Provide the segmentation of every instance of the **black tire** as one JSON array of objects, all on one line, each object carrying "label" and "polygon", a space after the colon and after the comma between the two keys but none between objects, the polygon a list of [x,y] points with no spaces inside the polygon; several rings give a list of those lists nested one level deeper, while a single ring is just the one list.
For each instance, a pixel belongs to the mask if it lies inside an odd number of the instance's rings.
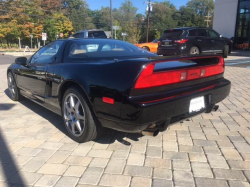
[{"label": "black tire", "polygon": [[190,55],[199,55],[200,53],[200,51],[198,47],[194,46],[192,47],[191,47],[190,51]]},{"label": "black tire", "polygon": [[146,46],[142,47],[142,48],[148,51],[149,51],[151,50],[147,47]]},{"label": "black tire", "polygon": [[226,58],[228,57],[229,51],[229,46],[227,45],[225,45],[223,53],[223,57]]},{"label": "black tire", "polygon": [[21,97],[19,88],[17,87],[15,79],[12,73],[13,72],[8,72],[7,76],[8,86],[9,94],[10,98],[14,101],[20,101],[22,97]]},{"label": "black tire", "polygon": [[[97,139],[100,134],[101,134],[102,128],[97,119],[96,121],[95,118],[92,114],[88,105],[84,97],[84,94],[82,90],[77,87],[69,87],[64,94],[63,99],[61,110],[62,110],[62,115],[64,122],[66,128],[71,138],[77,142],[82,143]],[[79,99],[81,104],[80,109],[82,106],[82,110],[81,112],[78,107],[77,111],[75,108],[75,112],[76,112],[80,111],[79,113],[83,112],[82,113],[81,116],[85,116],[84,117],[85,120],[79,120],[80,126],[81,126],[83,130],[82,135],[75,124],[75,134],[72,131],[72,126],[71,124],[73,120],[68,120],[68,122],[66,118],[68,110],[64,107],[68,104],[64,103],[66,102],[69,104],[66,99],[70,96],[76,96],[75,100],[76,99]],[[77,117],[73,118],[77,121]],[[78,130],[79,134],[76,134]]]}]

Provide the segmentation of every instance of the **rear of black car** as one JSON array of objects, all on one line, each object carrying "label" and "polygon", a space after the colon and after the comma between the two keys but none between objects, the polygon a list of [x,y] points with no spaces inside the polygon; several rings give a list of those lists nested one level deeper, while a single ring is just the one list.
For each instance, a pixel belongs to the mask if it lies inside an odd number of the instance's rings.
[{"label": "rear of black car", "polygon": [[118,130],[130,132],[153,131],[159,130],[164,131],[171,124],[205,112],[208,113],[217,108],[216,104],[224,99],[229,95],[231,83],[223,77],[225,65],[223,57],[219,56],[195,56],[197,57],[173,58],[167,59],[163,57],[152,58],[152,62],[145,65],[134,82],[133,87],[125,98],[124,98],[121,110],[121,116],[119,121],[108,122],[103,121],[104,127],[106,123],[110,127]]},{"label": "rear of black car", "polygon": [[158,50],[157,54],[159,55],[168,56],[184,54],[188,54],[189,53],[189,49],[187,46],[187,41],[186,37],[188,33],[188,31],[187,30],[179,29],[173,29],[169,30],[165,30],[163,34],[159,40],[158,46]]}]

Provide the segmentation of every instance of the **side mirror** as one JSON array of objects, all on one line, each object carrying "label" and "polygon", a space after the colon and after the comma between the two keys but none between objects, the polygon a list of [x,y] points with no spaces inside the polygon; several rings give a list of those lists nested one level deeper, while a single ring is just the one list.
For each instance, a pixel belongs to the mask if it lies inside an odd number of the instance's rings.
[{"label": "side mirror", "polygon": [[15,63],[21,65],[26,65],[27,63],[27,58],[25,57],[19,57],[15,59]]},{"label": "side mirror", "polygon": [[224,36],[221,35],[218,37],[222,38]]}]

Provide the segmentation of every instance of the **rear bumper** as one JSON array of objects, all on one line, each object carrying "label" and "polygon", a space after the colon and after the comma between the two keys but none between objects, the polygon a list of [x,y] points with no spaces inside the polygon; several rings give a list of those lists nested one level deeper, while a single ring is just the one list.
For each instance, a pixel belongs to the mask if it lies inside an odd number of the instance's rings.
[{"label": "rear bumper", "polygon": [[[209,83],[209,85],[200,85],[179,90],[165,92],[166,96],[166,100],[156,101],[150,102],[146,102],[151,95],[147,97],[135,96],[128,98],[124,103],[122,107],[121,115],[121,119],[116,121],[107,119],[99,118],[100,121],[103,126],[117,130],[127,132],[140,132],[144,130],[149,126],[153,124],[164,124],[165,126],[205,112],[211,112],[215,104],[221,101],[227,97],[230,94],[231,82],[223,78],[213,84]],[[189,108],[191,99],[195,98],[201,96],[205,96],[205,109],[195,113],[189,113]],[[174,95],[177,97],[169,97],[169,94]],[[210,88],[212,89],[205,90],[204,87]],[[182,94],[179,94],[181,90]]]},{"label": "rear bumper", "polygon": [[181,46],[180,48],[167,49],[163,48],[158,48],[157,53],[159,55],[167,56],[182,55],[187,55],[189,54],[189,50],[185,47],[182,49],[181,50]]}]

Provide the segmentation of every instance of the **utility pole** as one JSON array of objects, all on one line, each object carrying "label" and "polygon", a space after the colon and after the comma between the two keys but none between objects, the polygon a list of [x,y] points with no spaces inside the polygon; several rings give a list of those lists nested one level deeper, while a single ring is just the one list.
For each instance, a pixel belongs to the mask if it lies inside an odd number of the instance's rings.
[{"label": "utility pole", "polygon": [[112,7],[112,0],[110,0],[110,11],[111,25],[111,38],[113,38],[113,20]]},{"label": "utility pole", "polygon": [[146,42],[148,42],[149,30],[150,16],[150,14],[152,10],[152,5],[156,3],[151,3],[151,0],[147,1],[149,2],[144,2],[144,4],[147,4],[147,9],[146,10],[148,11],[147,20],[147,35]]},{"label": "utility pole", "polygon": [[209,15],[209,11],[207,16],[205,16],[206,18],[205,22],[207,23],[207,27],[209,27],[209,22],[211,22],[210,18],[213,17]]}]

